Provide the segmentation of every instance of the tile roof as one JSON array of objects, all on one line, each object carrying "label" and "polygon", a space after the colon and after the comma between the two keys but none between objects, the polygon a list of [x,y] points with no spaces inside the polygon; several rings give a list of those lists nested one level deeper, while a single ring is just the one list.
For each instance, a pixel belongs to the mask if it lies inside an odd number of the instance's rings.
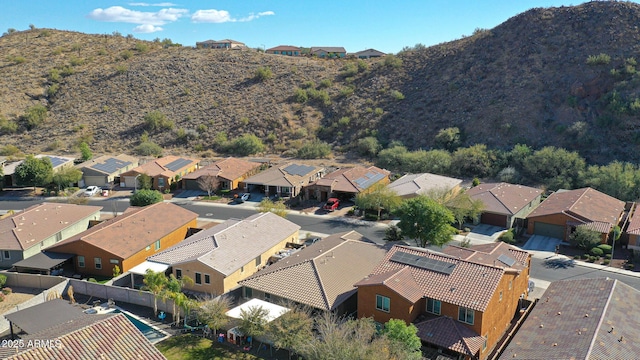
[{"label": "tile roof", "polygon": [[635,359],[640,353],[640,343],[634,339],[640,327],[640,318],[632,314],[640,305],[640,292],[618,280],[606,278],[589,279],[556,281],[550,285],[499,358],[501,359]]},{"label": "tile roof", "polygon": [[[44,157],[48,157],[51,160],[54,170],[60,166],[66,164],[75,160],[75,158],[65,157],[53,155],[39,154],[34,157],[39,159]],[[20,160],[8,164],[4,166],[3,171],[3,175],[11,175],[15,173],[15,168],[24,162],[24,160]]]},{"label": "tile roof", "polygon": [[324,52],[342,53],[346,53],[346,51],[344,47],[311,47],[310,50],[311,53],[321,50],[326,51]]},{"label": "tile roof", "polygon": [[299,47],[287,45],[280,45],[275,47],[264,50],[267,51],[300,51],[301,49]]},{"label": "tile roof", "polygon": [[147,246],[164,237],[197,218],[197,214],[171,203],[162,202],[138,208],[131,207],[121,215],[103,222],[75,236],[47,248],[48,251],[55,251],[62,246],[73,243],[87,243],[125,259],[142,250]]},{"label": "tile roof", "polygon": [[317,242],[312,245],[293,254],[264,269],[252,276],[240,282],[241,285],[265,292],[319,309],[330,311],[336,308],[358,290],[352,285],[364,278],[384,257],[386,253],[385,249],[364,239],[361,234],[352,231],[332,235]]},{"label": "tile roof", "polygon": [[418,174],[409,174],[405,175],[388,185],[388,187],[400,196],[419,195],[425,195],[432,191],[443,189],[449,191],[462,183],[461,179],[452,178],[444,176],[428,173],[422,173]]},{"label": "tile roof", "polygon": [[219,160],[184,176],[183,179],[189,179],[194,180],[199,178],[202,176],[213,176],[222,178],[231,181],[239,178],[262,165],[259,163],[231,157]]},{"label": "tile roof", "polygon": [[382,56],[387,54],[383,52],[372,48],[363,50],[353,53],[353,54],[357,56],[357,55],[371,53],[378,55],[380,55]]},{"label": "tile roof", "polygon": [[[324,167],[318,167],[292,163],[286,163],[281,165],[272,167],[251,177],[244,180],[245,183],[250,184],[255,184],[273,186],[277,186],[294,187],[300,185],[301,182],[304,183],[308,182],[310,177],[315,174],[324,171]],[[301,174],[289,173],[286,169],[291,167],[289,166],[296,166],[306,172],[305,174]]]},{"label": "tile roof", "polygon": [[[506,268],[482,264],[419,248],[395,245],[387,254],[385,258],[368,277],[356,284],[356,286],[383,285],[390,288],[413,303],[422,297],[428,297],[440,300],[451,304],[465,307],[484,312],[500,281]],[[449,274],[392,261],[391,257],[397,252],[401,252],[447,263],[454,265],[453,271]]]},{"label": "tile roof", "polygon": [[629,234],[636,235],[640,235],[640,209],[636,203],[636,209],[634,213],[632,215],[626,231]]},{"label": "tile roof", "polygon": [[506,183],[493,183],[481,184],[468,190],[467,193],[473,200],[481,200],[485,206],[483,211],[500,214],[511,215],[515,214],[530,203],[537,197],[542,194],[542,190],[525,186]]},{"label": "tile roof", "polygon": [[484,343],[485,338],[479,335],[469,328],[457,321],[447,316],[438,316],[431,319],[420,322],[415,325],[418,330],[417,335],[422,341],[463,354],[473,357],[479,352]]},{"label": "tile roof", "polygon": [[198,261],[225,275],[229,275],[259,256],[299,230],[300,226],[270,212],[253,215],[243,220],[231,219],[213,227],[197,233],[178,244],[147,258],[151,261],[172,265],[194,261]]},{"label": "tile roof", "polygon": [[612,197],[591,188],[583,188],[579,189],[566,191],[558,191],[552,194],[546,199],[533,211],[526,217],[529,218],[558,214],[563,214],[573,218],[580,222],[586,223],[591,222],[602,222],[617,225],[620,216],[624,209],[625,203]]},{"label": "tile roof", "polygon": [[102,207],[98,206],[87,206],[71,204],[57,203],[44,203],[34,205],[20,212],[0,220],[0,249],[5,250],[24,250],[39,244],[46,239],[55,235],[61,231],[68,228],[93,215],[97,218]]},{"label": "tile roof", "polygon": [[357,166],[355,167],[339,169],[326,175],[315,183],[315,184],[323,186],[331,186],[333,191],[347,192],[350,193],[358,193],[365,190],[384,179],[389,177],[390,173],[389,171],[373,166],[366,168],[362,166]]},{"label": "tile roof", "polygon": [[[466,248],[455,246],[449,246],[443,249],[442,253],[466,260],[475,262],[491,266],[502,267],[512,269],[519,272],[527,268],[528,260],[531,254],[514,246],[501,242],[496,242],[476,245]],[[502,262],[506,259],[509,263]]]},{"label": "tile roof", "polygon": [[[143,173],[153,177],[161,175],[167,177],[173,177],[177,174],[196,165],[200,160],[184,157],[170,155],[162,158],[154,159],[148,162],[128,171],[122,175],[142,174]],[[180,159],[184,160],[185,165],[177,169],[171,169],[166,166]]]},{"label": "tile roof", "polygon": [[[93,171],[107,175],[118,173],[122,169],[132,164],[138,164],[138,159],[132,156],[124,154],[120,154],[116,156],[110,155],[104,155],[84,162],[77,165],[76,164],[76,168],[81,169],[89,169]],[[108,167],[103,166],[106,164],[112,165]]]},{"label": "tile roof", "polygon": [[21,337],[22,341],[27,344],[40,340],[51,340],[55,339],[54,346],[41,346],[27,347],[19,350],[24,350],[14,355],[5,354],[5,359],[20,360],[45,360],[52,359],[65,360],[88,359],[136,359],[145,360],[166,359],[158,349],[154,347],[124,314],[116,314],[112,315],[87,315],[80,320],[50,328],[42,332]]}]

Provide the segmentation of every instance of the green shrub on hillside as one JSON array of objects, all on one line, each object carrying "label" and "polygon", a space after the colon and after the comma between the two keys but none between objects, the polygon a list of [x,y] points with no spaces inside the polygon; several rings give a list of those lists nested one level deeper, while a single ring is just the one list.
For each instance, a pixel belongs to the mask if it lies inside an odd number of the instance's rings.
[{"label": "green shrub on hillside", "polygon": [[137,146],[135,150],[137,155],[144,156],[153,156],[157,157],[162,155],[163,151],[162,147],[150,141],[145,141],[147,142],[143,142]]},{"label": "green shrub on hillside", "polygon": [[254,79],[258,80],[259,81],[265,81],[273,77],[273,75],[272,70],[268,67],[259,67],[255,72]]},{"label": "green shrub on hillside", "polygon": [[598,65],[609,64],[611,60],[611,58],[608,54],[602,53],[601,53],[597,55],[592,55],[588,56],[587,60],[587,64],[590,65]]},{"label": "green shrub on hillside", "polygon": [[402,67],[402,59],[394,55],[389,54],[385,56],[384,65],[388,67],[394,68],[398,68]]},{"label": "green shrub on hillside", "polygon": [[152,131],[156,130],[165,129],[171,130],[175,124],[170,120],[160,111],[155,110],[146,114],[143,120],[147,128]]},{"label": "green shrub on hillside", "polygon": [[242,136],[235,139],[226,147],[226,151],[227,151],[240,156],[247,156],[263,152],[265,149],[265,147],[261,140],[256,136],[251,134],[246,134]]},{"label": "green shrub on hillside", "polygon": [[315,140],[310,142],[306,142],[297,152],[297,157],[301,159],[311,159],[328,158],[331,154],[331,146],[328,144],[319,140]]},{"label": "green shrub on hillside", "polygon": [[33,106],[28,109],[26,113],[21,117],[26,123],[27,129],[31,130],[32,129],[36,128],[46,121],[48,113],[48,111],[46,107],[42,105],[38,104]]},{"label": "green shrub on hillside", "polygon": [[0,134],[11,134],[16,132],[18,128],[18,124],[14,121],[6,119],[4,116],[0,115]]},{"label": "green shrub on hillside", "polygon": [[401,100],[405,99],[405,97],[401,92],[396,90],[392,90],[390,93],[391,97],[395,99],[396,100]]},{"label": "green shrub on hillside", "polygon": [[297,103],[304,103],[308,101],[309,97],[306,90],[305,89],[297,88],[296,88],[294,93],[294,97]]}]

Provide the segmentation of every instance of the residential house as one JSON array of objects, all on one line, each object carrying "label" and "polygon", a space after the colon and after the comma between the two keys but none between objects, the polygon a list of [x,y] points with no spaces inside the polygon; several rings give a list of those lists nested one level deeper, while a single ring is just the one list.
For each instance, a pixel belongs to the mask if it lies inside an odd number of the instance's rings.
[{"label": "residential house", "polygon": [[[75,158],[43,154],[39,154],[34,157],[40,159],[46,156],[51,161],[53,168],[54,172],[62,169],[68,167],[73,167]],[[21,160],[7,164],[4,168],[4,186],[7,187],[18,186],[23,185],[17,183],[15,176],[15,169],[25,161]]]},{"label": "residential house", "polygon": [[358,288],[358,317],[372,317],[376,322],[384,323],[394,318],[410,323],[415,321],[422,341],[427,347],[468,359],[485,359],[501,338],[520,309],[520,299],[527,297],[530,263],[530,254],[504,243],[491,243],[480,247],[464,248],[457,247],[447,248],[444,254],[406,246],[394,246],[387,254],[385,258],[368,277],[356,284]]},{"label": "residential house", "polygon": [[234,190],[239,187],[241,182],[248,177],[257,174],[262,167],[261,163],[230,157],[222,159],[188,174],[183,177],[183,188],[190,190],[201,190],[199,182],[202,177],[211,176],[215,178],[219,184],[219,189]]},{"label": "residential house", "polygon": [[238,283],[243,286],[243,297],[248,298],[256,298],[278,303],[289,301],[304,305],[317,310],[332,311],[341,314],[348,314],[356,311],[357,299],[355,283],[366,277],[384,257],[387,251],[383,248],[371,242],[355,231],[349,231],[328,236],[301,250],[293,251],[286,257],[244,280]]},{"label": "residential house", "polygon": [[94,226],[83,232],[46,249],[51,252],[74,254],[75,271],[81,274],[103,276],[112,276],[114,267],[118,266],[122,273],[145,261],[147,257],[170,247],[185,239],[189,229],[197,226],[197,214],[171,203],[161,202],[143,207],[130,207],[123,214]]},{"label": "residential house", "polygon": [[281,45],[271,48],[265,50],[266,53],[271,54],[281,55],[294,56],[300,56],[301,54],[301,50],[299,47],[287,45]]},{"label": "residential house", "polygon": [[173,274],[178,278],[189,276],[195,283],[185,285],[184,289],[200,293],[220,295],[227,292],[237,286],[238,282],[252,275],[257,271],[266,266],[270,257],[286,247],[288,242],[297,243],[298,239],[300,226],[270,212],[254,214],[243,220],[231,219],[213,227],[199,232],[176,245],[148,258],[148,262],[170,265]]},{"label": "residential house", "polygon": [[606,242],[609,233],[620,221],[623,215],[625,206],[624,202],[607,195],[591,188],[582,188],[574,190],[560,190],[552,194],[546,199],[532,212],[527,216],[528,224],[527,233],[562,239],[568,241],[570,235],[576,227],[582,225],[601,233],[602,242]]},{"label": "residential house", "polygon": [[5,318],[10,321],[12,339],[6,341],[13,346],[0,346],[0,358],[5,359],[19,360],[44,359],[142,359],[157,360],[166,359],[162,354],[123,313],[90,314],[84,312],[81,306],[62,299],[53,299],[12,313],[6,314]]},{"label": "residential house", "polygon": [[355,166],[357,167],[342,168],[332,172],[317,180],[306,188],[306,197],[318,199],[325,202],[327,198],[336,197],[342,199],[350,199],[360,193],[365,193],[371,189],[377,184],[385,185],[389,183],[389,171],[372,166],[366,168],[362,166]]},{"label": "residential house", "polygon": [[621,240],[622,244],[626,243],[628,248],[634,251],[635,253],[640,252],[640,211],[637,204],[633,207],[635,210],[631,216],[631,218]]},{"label": "residential house", "polygon": [[466,192],[472,200],[480,200],[484,206],[480,219],[481,223],[502,227],[508,229],[515,226],[519,227],[523,227],[525,217],[540,204],[542,196],[542,190],[525,186],[506,183],[491,183],[481,184],[471,188]]},{"label": "residential house", "polygon": [[128,171],[121,174],[121,187],[136,188],[139,184],[137,178],[144,173],[152,178],[152,188],[160,191],[171,188],[171,184],[179,181],[186,175],[194,171],[198,168],[199,160],[185,157],[173,156],[173,155],[152,160]]},{"label": "residential house", "polygon": [[51,203],[46,202],[34,205],[24,210],[0,219],[0,268],[8,269],[12,267],[15,263],[33,256],[39,254],[41,250],[82,232],[88,229],[90,221],[99,220],[102,207],[96,206],[85,206],[61,203]]},{"label": "residential house", "polygon": [[368,49],[360,51],[359,51],[348,55],[352,56],[351,55],[360,59],[367,59],[372,58],[383,57],[387,55],[383,52],[373,49]]},{"label": "residential house", "polygon": [[535,359],[579,359],[584,360],[607,359],[636,359],[640,353],[640,342],[636,341],[635,336],[640,328],[640,317],[633,315],[633,309],[640,307],[640,292],[619,280],[607,278],[594,278],[590,279],[566,280],[552,282],[499,357],[502,360]]},{"label": "residential house", "polygon": [[447,193],[456,193],[460,190],[460,186],[463,180],[429,173],[421,173],[419,174],[407,174],[389,184],[388,188],[395,192],[401,197],[406,199],[422,195],[428,195],[432,193],[442,192]]},{"label": "residential house", "polygon": [[247,48],[245,44],[241,42],[229,39],[226,39],[218,41],[212,40],[208,40],[201,42],[196,42],[196,47],[202,49],[242,49]]},{"label": "residential house", "polygon": [[294,197],[300,194],[303,187],[319,179],[324,175],[325,171],[324,167],[291,163],[287,163],[282,165],[274,166],[266,170],[244,180],[247,191],[254,192],[261,192],[267,195],[278,195],[284,197]]},{"label": "residential house", "polygon": [[107,186],[110,184],[116,184],[117,179],[119,185],[120,174],[133,169],[138,166],[138,159],[134,157],[125,154],[121,154],[116,156],[104,155],[77,165],[76,166],[83,174],[81,187],[88,186]]},{"label": "residential house", "polygon": [[344,58],[346,55],[346,51],[344,47],[310,47],[310,55],[315,56],[321,58]]}]

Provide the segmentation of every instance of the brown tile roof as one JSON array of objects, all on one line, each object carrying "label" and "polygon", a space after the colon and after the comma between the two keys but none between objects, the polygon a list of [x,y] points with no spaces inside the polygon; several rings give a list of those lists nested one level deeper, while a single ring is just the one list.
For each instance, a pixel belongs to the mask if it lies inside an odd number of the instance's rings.
[{"label": "brown tile roof", "polygon": [[[301,227],[270,212],[254,214],[243,220],[231,219],[213,227],[195,234],[176,245],[152,256],[147,260],[172,265],[194,261],[198,261],[225,275],[229,275],[298,231]],[[263,259],[264,264],[269,259]]]},{"label": "brown tile roof", "polygon": [[290,163],[272,167],[251,177],[244,180],[245,183],[249,184],[253,184],[273,186],[279,186],[292,187],[299,186],[301,182],[306,184],[313,175],[324,171],[324,167],[318,167],[309,165]]},{"label": "brown tile roof", "polygon": [[[75,166],[76,168],[81,169],[89,169],[92,171],[104,174],[109,175],[120,172],[123,168],[132,164],[138,164],[138,159],[132,156],[124,154],[120,154],[116,156],[110,155],[105,155],[86,161]],[[112,172],[106,171],[104,167],[100,166],[106,163],[107,161],[111,162],[115,165],[112,169],[114,170]]]},{"label": "brown tile roof", "polygon": [[319,309],[330,311],[335,309],[356,292],[354,284],[365,277],[384,257],[386,253],[385,249],[373,243],[361,240],[362,234],[352,231],[344,233],[335,234],[321,240],[306,248],[294,253],[254,275],[240,282],[241,285],[265,292]]},{"label": "brown tile roof", "polygon": [[452,178],[444,176],[428,173],[422,173],[420,174],[409,174],[405,175],[388,185],[388,187],[400,196],[421,195],[427,195],[430,191],[434,191],[442,189],[449,191],[462,183],[461,179]]},{"label": "brown tile roof", "polygon": [[264,50],[267,51],[300,51],[301,49],[299,47],[287,45],[280,45],[275,47]]},{"label": "brown tile roof", "polygon": [[502,182],[504,183],[493,183],[481,184],[468,190],[467,193],[472,199],[481,200],[485,206],[484,211],[493,213],[509,215],[515,214],[541,194],[542,190],[520,185],[516,185]]},{"label": "brown tile roof", "polygon": [[602,222],[617,225],[620,216],[624,209],[625,203],[612,197],[591,188],[583,188],[579,189],[566,191],[558,191],[552,194],[546,199],[532,212],[526,218],[532,218],[556,214],[563,214],[573,218],[577,221],[585,223],[592,222]]},{"label": "brown tile roof", "polygon": [[162,202],[138,208],[132,207],[121,215],[103,222],[75,236],[47,248],[48,251],[54,251],[61,246],[74,243],[87,243],[125,259],[142,250],[147,246],[164,237],[197,218],[197,214],[181,207],[170,203]]},{"label": "brown tile roof", "polygon": [[[459,258],[491,266],[510,268],[519,272],[527,267],[528,260],[531,255],[527,252],[510,245],[503,242],[496,242],[471,246],[470,248],[466,248],[455,246],[449,246],[443,249],[443,253]],[[503,262],[506,259],[513,262],[512,264]]]},{"label": "brown tile roof", "polygon": [[422,341],[463,354],[473,357],[479,352],[484,343],[485,338],[479,335],[472,330],[451,318],[446,316],[438,316],[431,319],[420,322],[414,325],[418,328],[417,335]]},{"label": "brown tile roof", "polygon": [[[154,159],[133,169],[122,174],[124,176],[131,176],[134,174],[141,174],[143,173],[153,177],[161,175],[167,177],[173,177],[177,174],[194,166],[199,162],[199,160],[185,157],[170,155],[162,158]],[[185,165],[178,168],[171,169],[166,166],[180,159],[185,160]]]},{"label": "brown tile roof", "polygon": [[0,249],[5,250],[24,250],[39,244],[44,240],[55,235],[59,232],[74,225],[83,219],[89,218],[93,215],[96,221],[99,217],[99,213],[102,207],[98,206],[87,206],[59,203],[45,203],[34,205],[20,212],[0,220]]},{"label": "brown tile roof", "polygon": [[[76,324],[61,324],[44,332],[22,337],[25,344],[39,340],[57,340],[54,346],[39,346],[28,347],[21,352],[7,358],[14,360],[43,360],[54,359],[65,360],[88,359],[137,359],[144,360],[167,359],[144,336],[122,313],[113,315],[88,315]],[[76,328],[69,332],[70,327]]]},{"label": "brown tile roof", "polygon": [[322,50],[329,53],[346,53],[346,51],[344,47],[311,47],[310,50],[311,54],[312,53]]},{"label": "brown tile roof", "polygon": [[[482,264],[418,248],[395,245],[387,254],[385,258],[374,270],[370,276],[356,284],[356,286],[384,285],[392,289],[400,295],[413,302],[422,297],[428,297],[436,299],[455,305],[462,306],[483,312],[486,308],[498,285],[505,270],[503,267],[496,267]],[[405,264],[391,260],[392,256],[397,252],[401,252],[447,263],[454,265],[453,270],[450,274]]]},{"label": "brown tile roof", "polygon": [[539,301],[500,357],[505,360],[522,359],[636,359],[640,353],[640,342],[635,340],[640,324],[640,317],[633,315],[633,311],[640,307],[640,292],[617,280],[606,278],[558,281],[551,283]]},{"label": "brown tile roof", "polygon": [[636,235],[640,235],[640,204],[636,204],[635,212],[633,213],[627,228],[627,233],[629,234]]},{"label": "brown tile roof", "polygon": [[326,186],[332,186],[333,191],[336,191],[352,193],[358,193],[367,189],[390,175],[389,171],[373,166],[367,168],[360,166],[349,168],[342,168],[326,175],[315,184]]},{"label": "brown tile roof", "polygon": [[213,176],[222,178],[230,181],[235,180],[241,177],[262,165],[259,163],[231,157],[225,159],[219,160],[184,176],[183,179],[190,179],[194,180],[199,178],[202,176]]}]

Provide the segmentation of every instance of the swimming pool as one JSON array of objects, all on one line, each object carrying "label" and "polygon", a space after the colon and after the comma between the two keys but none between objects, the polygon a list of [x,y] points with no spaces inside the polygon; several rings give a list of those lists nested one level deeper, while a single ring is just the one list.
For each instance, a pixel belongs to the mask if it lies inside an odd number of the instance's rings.
[{"label": "swimming pool", "polygon": [[115,313],[123,313],[143,334],[152,344],[154,344],[170,336],[169,334],[165,332],[155,328],[130,314],[126,312],[119,309],[116,309],[112,311]]}]

